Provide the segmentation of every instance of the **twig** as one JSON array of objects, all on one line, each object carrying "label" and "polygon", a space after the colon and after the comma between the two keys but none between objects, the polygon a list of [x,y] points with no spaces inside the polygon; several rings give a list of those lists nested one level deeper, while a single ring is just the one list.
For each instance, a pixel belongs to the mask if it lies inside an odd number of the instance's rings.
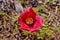
[{"label": "twig", "polygon": [[56,6],[55,10],[56,8],[55,13],[56,14],[57,14],[57,10],[58,6]]}]

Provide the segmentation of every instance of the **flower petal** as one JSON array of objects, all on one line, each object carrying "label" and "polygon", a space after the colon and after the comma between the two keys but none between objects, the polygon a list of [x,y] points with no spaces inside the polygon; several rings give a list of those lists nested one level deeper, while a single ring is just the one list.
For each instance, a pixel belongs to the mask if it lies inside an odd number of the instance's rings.
[{"label": "flower petal", "polygon": [[32,32],[36,31],[37,29],[38,31],[38,27],[43,26],[42,19],[40,16],[36,16],[36,23],[35,21],[34,26],[29,30]]},{"label": "flower petal", "polygon": [[29,11],[28,10],[24,11],[24,12],[20,14],[21,19],[24,20],[28,17],[28,15]]},{"label": "flower petal", "polygon": [[36,15],[35,11],[31,8],[33,7],[30,7],[28,17],[33,17],[31,18],[35,19]]},{"label": "flower petal", "polygon": [[41,21],[43,21],[41,17],[40,16],[36,16],[36,21],[34,25],[34,27],[37,26],[35,27],[42,26],[43,26],[43,22]]},{"label": "flower petal", "polygon": [[37,31],[39,29],[37,28],[31,28],[30,31],[31,32]]},{"label": "flower petal", "polygon": [[30,28],[30,27],[24,23],[21,23],[21,27],[18,29],[23,30],[28,30],[29,32]]},{"label": "flower petal", "polygon": [[30,17],[34,19],[35,21],[36,14],[32,8],[31,6],[30,9],[26,10],[22,13],[21,12],[20,18],[21,16],[22,20],[26,20],[25,19]]}]

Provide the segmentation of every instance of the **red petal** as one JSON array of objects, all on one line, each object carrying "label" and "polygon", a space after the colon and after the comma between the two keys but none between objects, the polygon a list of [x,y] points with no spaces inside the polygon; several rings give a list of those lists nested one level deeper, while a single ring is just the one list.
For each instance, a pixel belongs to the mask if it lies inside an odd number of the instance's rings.
[{"label": "red petal", "polygon": [[36,29],[37,31],[40,26],[43,26],[42,18],[40,16],[36,16],[36,23],[35,21],[34,26],[29,30],[32,32],[36,31]]},{"label": "red petal", "polygon": [[35,11],[32,9],[32,6],[29,10],[28,18],[29,17],[33,17],[31,18],[35,19],[36,15]]},{"label": "red petal", "polygon": [[18,29],[23,30],[28,30],[29,32],[30,28],[30,27],[23,22],[21,18],[19,20],[19,24],[21,24],[21,27]]},{"label": "red petal", "polygon": [[29,32],[30,28],[30,27],[23,23],[22,23],[20,28],[18,29],[23,30],[28,30]]},{"label": "red petal", "polygon": [[22,13],[21,13],[20,17],[21,15],[22,20],[24,20],[29,17],[33,18],[35,21],[36,14],[32,8],[31,6],[31,8],[27,10]]},{"label": "red petal", "polygon": [[36,16],[36,21],[34,25],[34,27],[43,26],[43,22],[41,21],[43,21],[41,17],[40,16]]},{"label": "red petal", "polygon": [[29,11],[27,10],[23,12],[23,14],[22,12],[20,16],[22,20],[25,20],[27,18]]}]

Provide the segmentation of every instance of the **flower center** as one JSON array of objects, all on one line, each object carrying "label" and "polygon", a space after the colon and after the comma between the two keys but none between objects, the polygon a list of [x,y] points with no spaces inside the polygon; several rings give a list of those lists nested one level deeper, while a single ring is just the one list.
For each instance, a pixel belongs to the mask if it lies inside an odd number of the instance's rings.
[{"label": "flower center", "polygon": [[26,20],[26,24],[30,25],[33,24],[33,19],[31,18],[27,18]]}]

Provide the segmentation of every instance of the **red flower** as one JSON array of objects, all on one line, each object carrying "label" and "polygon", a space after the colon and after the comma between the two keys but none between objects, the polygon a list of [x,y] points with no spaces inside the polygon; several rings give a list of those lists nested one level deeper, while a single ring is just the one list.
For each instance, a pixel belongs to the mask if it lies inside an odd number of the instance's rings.
[{"label": "red flower", "polygon": [[21,27],[18,29],[23,30],[27,30],[31,32],[32,32],[36,31],[39,27],[43,26],[42,19],[41,17],[36,15],[37,14],[33,11],[32,7],[28,10],[27,10],[20,14],[20,17],[18,19],[18,23],[21,24]]}]

